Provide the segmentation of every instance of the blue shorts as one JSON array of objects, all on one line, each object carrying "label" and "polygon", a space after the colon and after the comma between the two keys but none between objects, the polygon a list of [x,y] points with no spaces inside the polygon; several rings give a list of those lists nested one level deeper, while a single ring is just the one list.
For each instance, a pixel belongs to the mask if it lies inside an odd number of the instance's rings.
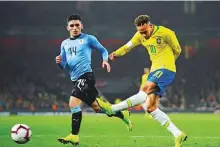
[{"label": "blue shorts", "polygon": [[172,71],[165,69],[160,69],[156,70],[150,73],[148,77],[147,81],[150,81],[156,83],[157,85],[160,89],[160,91],[159,92],[155,92],[156,95],[162,96],[165,90],[166,86],[167,86],[172,83],[175,78],[176,73]]}]

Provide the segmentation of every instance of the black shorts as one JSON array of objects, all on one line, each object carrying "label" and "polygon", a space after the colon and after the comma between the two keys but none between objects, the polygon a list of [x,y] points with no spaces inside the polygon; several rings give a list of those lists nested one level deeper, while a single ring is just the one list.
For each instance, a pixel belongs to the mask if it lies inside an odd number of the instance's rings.
[{"label": "black shorts", "polygon": [[88,72],[80,76],[77,80],[73,82],[74,86],[72,91],[71,96],[73,96],[77,98],[78,98],[84,102],[88,105],[91,106],[91,105],[96,99],[97,96],[98,98],[98,91],[95,86],[96,83],[94,74],[92,73],[94,72]]}]

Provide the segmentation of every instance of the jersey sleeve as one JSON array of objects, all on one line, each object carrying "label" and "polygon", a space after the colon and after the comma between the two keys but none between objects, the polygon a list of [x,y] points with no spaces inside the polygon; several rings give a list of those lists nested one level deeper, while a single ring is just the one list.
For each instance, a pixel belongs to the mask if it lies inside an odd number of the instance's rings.
[{"label": "jersey sleeve", "polygon": [[178,58],[181,52],[181,48],[178,40],[176,36],[174,31],[168,30],[167,31],[165,35],[165,40],[172,49],[174,54],[175,60]]},{"label": "jersey sleeve", "polygon": [[62,41],[61,45],[60,49],[61,47],[60,56],[62,57],[62,61],[58,64],[60,68],[64,69],[66,67],[67,63],[66,57],[66,53],[64,49],[64,44]]},{"label": "jersey sleeve", "polygon": [[92,48],[96,49],[97,50],[101,53],[103,60],[108,61],[108,54],[109,56],[107,49],[104,47],[103,46],[97,39],[96,37],[91,35],[90,38],[91,44],[90,44]]},{"label": "jersey sleeve", "polygon": [[114,52],[115,56],[118,57],[122,56],[126,54],[130,51],[136,46],[140,45],[141,43],[141,35],[137,32],[128,43],[124,45],[115,51]]}]

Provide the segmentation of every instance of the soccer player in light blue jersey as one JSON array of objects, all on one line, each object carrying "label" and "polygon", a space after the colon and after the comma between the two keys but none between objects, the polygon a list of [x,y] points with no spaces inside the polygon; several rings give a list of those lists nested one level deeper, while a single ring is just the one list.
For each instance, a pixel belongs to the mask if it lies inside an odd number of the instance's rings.
[{"label": "soccer player in light blue jersey", "polygon": [[[61,50],[60,55],[55,58],[56,62],[61,69],[68,68],[71,81],[73,82],[73,89],[70,97],[69,104],[72,114],[72,132],[66,137],[57,139],[63,144],[70,143],[74,145],[79,145],[79,132],[82,118],[82,114],[80,106],[81,103],[84,102],[93,109],[96,113],[105,113],[100,107],[96,99],[98,96],[98,92],[95,86],[95,78],[91,66],[91,54],[93,49],[97,50],[101,53],[103,61],[101,66],[104,68],[106,67],[108,72],[110,72],[111,68],[108,62],[108,52],[98,41],[95,36],[83,33],[82,32],[83,26],[81,18],[77,13],[68,17],[67,22],[67,29],[70,33],[70,37],[64,40],[61,44]],[[124,121],[130,131],[132,127],[131,121],[127,117],[125,112],[118,112],[112,116],[118,117]]]}]

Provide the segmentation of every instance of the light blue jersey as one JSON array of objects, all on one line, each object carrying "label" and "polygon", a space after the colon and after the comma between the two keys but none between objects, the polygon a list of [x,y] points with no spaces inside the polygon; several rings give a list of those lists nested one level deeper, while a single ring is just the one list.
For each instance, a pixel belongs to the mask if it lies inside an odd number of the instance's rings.
[{"label": "light blue jersey", "polygon": [[61,67],[62,68],[68,67],[69,71],[69,74],[72,81],[76,81],[80,76],[87,72],[92,72],[91,63],[91,57],[92,51],[93,49],[97,49],[102,55],[103,60],[109,61],[108,60],[108,52],[99,42],[93,35],[90,35],[82,33],[81,34],[78,38],[74,39],[69,38],[63,41],[61,45],[61,51],[60,55],[62,56],[62,60],[60,64],[59,64]]}]

